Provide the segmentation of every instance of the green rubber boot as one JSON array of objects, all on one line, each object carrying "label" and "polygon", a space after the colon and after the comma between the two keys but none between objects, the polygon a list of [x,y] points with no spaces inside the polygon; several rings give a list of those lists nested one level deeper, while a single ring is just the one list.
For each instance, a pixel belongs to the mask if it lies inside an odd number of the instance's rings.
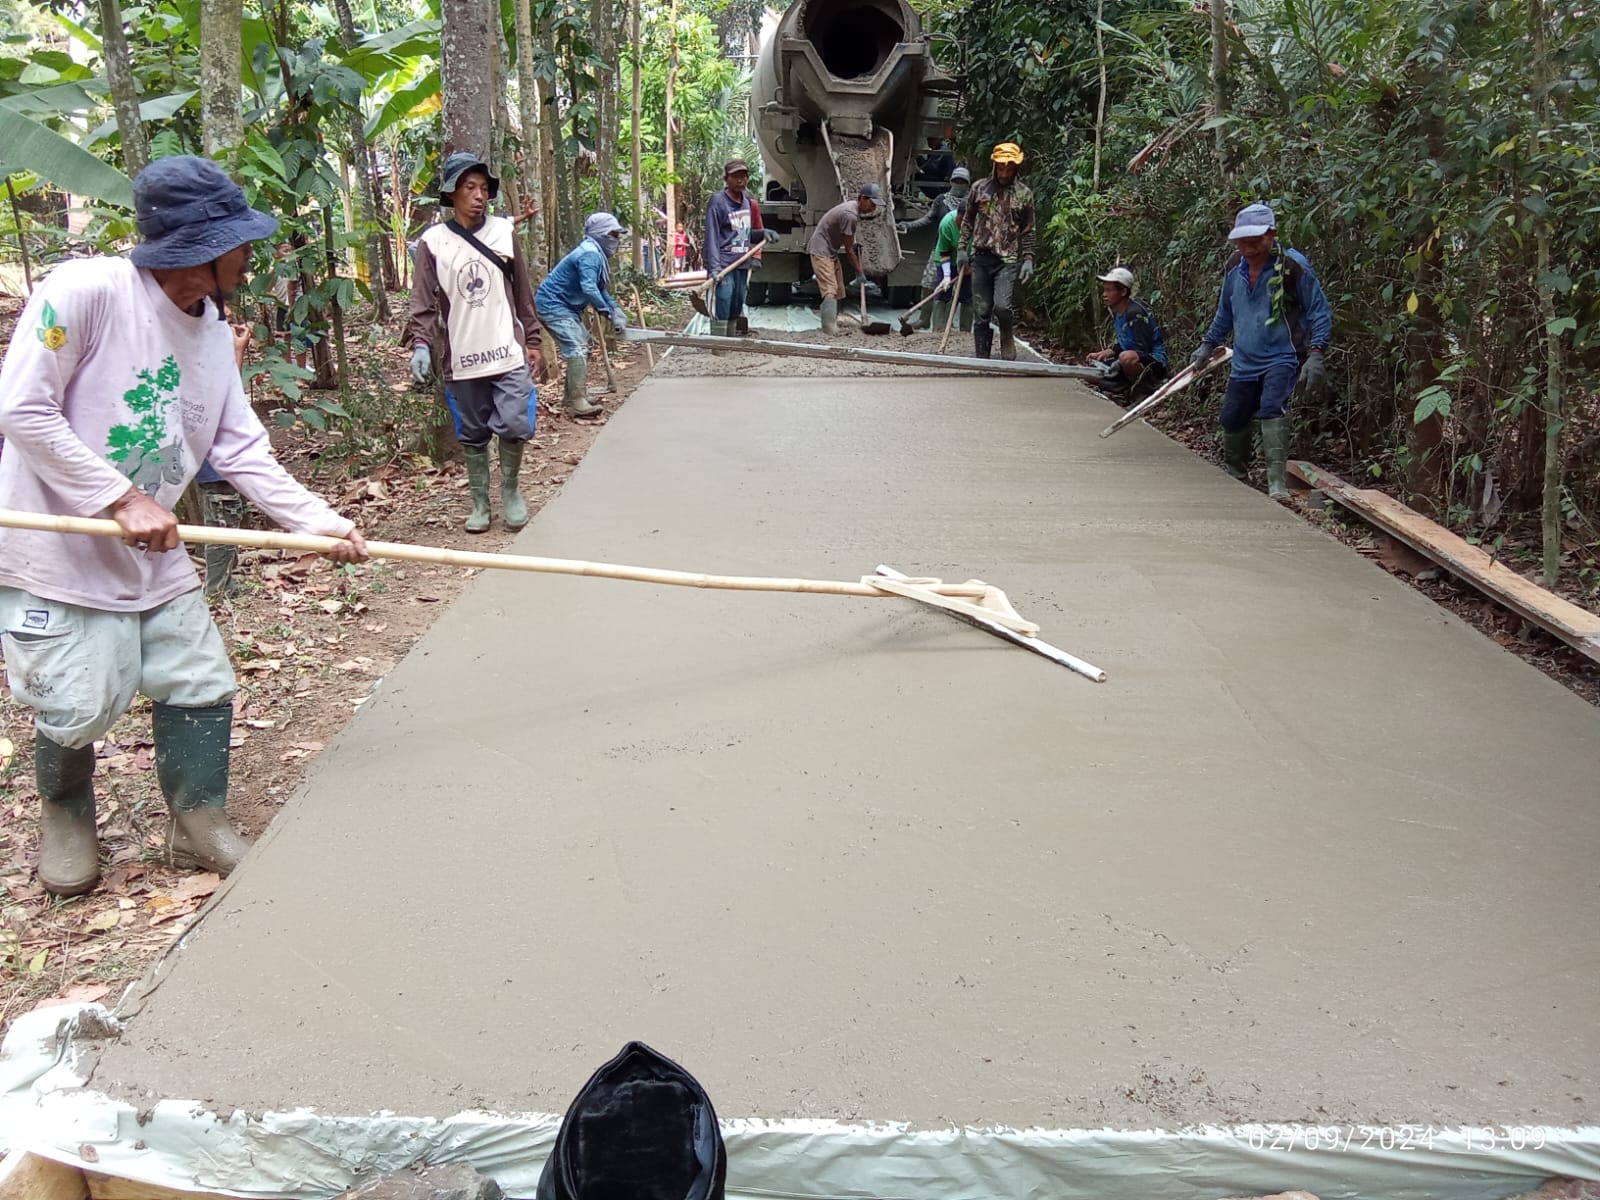
[{"label": "green rubber boot", "polygon": [[1269,497],[1275,501],[1288,502],[1292,497],[1286,481],[1288,460],[1292,438],[1292,427],[1288,417],[1260,421],[1264,457],[1266,462]]},{"label": "green rubber boot", "polygon": [[42,887],[55,896],[76,896],[91,890],[99,878],[93,775],[95,758],[93,745],[75,749],[66,748],[38,733],[35,744],[35,779],[41,802],[41,846],[37,874]]},{"label": "green rubber boot", "polygon": [[1244,428],[1237,430],[1223,430],[1223,457],[1225,469],[1230,476],[1237,480],[1244,481],[1248,479],[1249,467],[1253,449],[1253,427],[1247,424]]},{"label": "green rubber boot", "polygon": [[489,500],[490,469],[487,444],[479,447],[463,446],[472,503],[472,509],[464,524],[465,530],[470,533],[482,533],[489,529],[492,518]]},{"label": "green rubber boot", "polygon": [[973,306],[969,303],[963,303],[958,305],[957,323],[960,331],[964,333],[973,331]]},{"label": "green rubber boot", "polygon": [[564,403],[567,410],[574,417],[585,418],[597,416],[603,412],[603,407],[592,403],[587,394],[588,359],[580,356],[567,359],[564,386]]},{"label": "green rubber boot", "polygon": [[821,301],[820,310],[821,328],[826,335],[833,336],[839,335],[838,323],[839,303],[837,299],[825,298]]},{"label": "green rubber boot", "polygon": [[930,323],[930,328],[934,331],[942,334],[949,319],[949,303],[944,301],[935,301],[930,307],[931,312]]},{"label": "green rubber boot", "polygon": [[224,807],[227,795],[233,704],[199,708],[186,708],[157,703],[153,707],[152,725],[157,778],[171,815],[165,846],[165,855],[172,866],[209,870],[225,876],[233,870],[252,845],[229,824]]},{"label": "green rubber boot", "polygon": [[520,441],[508,441],[502,438],[498,441],[501,493],[504,523],[508,529],[521,529],[529,522],[529,515],[526,504],[517,486],[524,452],[525,443]]}]

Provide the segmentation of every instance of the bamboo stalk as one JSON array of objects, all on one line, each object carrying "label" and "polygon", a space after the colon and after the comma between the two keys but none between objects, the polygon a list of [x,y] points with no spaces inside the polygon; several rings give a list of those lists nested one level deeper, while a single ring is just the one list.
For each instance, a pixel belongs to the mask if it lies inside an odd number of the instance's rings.
[{"label": "bamboo stalk", "polygon": [[[644,310],[638,287],[633,285],[632,291],[638,321],[640,329],[647,329]],[[646,343],[646,349],[649,366],[653,368],[656,364],[656,359],[653,347]],[[636,5],[640,0],[633,0]]]},{"label": "bamboo stalk", "polygon": [[[731,576],[570,559],[460,550],[403,543],[368,541],[370,557],[447,566],[594,577],[706,589],[802,593],[881,598],[890,593],[860,582],[792,578]],[[320,554],[345,543],[340,538],[275,531],[179,525],[179,536],[186,542]],[[125,533],[116,521],[0,509],[0,526],[64,534],[123,537]],[[928,584],[928,589],[940,595],[958,598],[983,597],[988,589],[974,584]]]}]

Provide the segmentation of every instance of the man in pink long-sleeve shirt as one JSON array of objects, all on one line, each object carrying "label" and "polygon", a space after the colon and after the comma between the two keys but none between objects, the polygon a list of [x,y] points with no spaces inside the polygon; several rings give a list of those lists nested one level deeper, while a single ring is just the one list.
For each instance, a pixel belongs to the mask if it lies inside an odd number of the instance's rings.
[{"label": "man in pink long-sleeve shirt", "polygon": [[92,889],[98,877],[92,746],[142,692],[152,700],[157,777],[171,813],[164,849],[172,863],[228,873],[249,847],[225,816],[234,675],[171,511],[204,460],[273,519],[292,530],[346,539],[329,557],[345,564],[367,557],[361,533],[283,470],[243,392],[223,305],[245,274],[252,241],[274,233],[278,221],[249,207],[241,190],[210,160],[178,155],[155,161],[134,182],[135,205],[142,242],[126,257],[63,262],[34,293],[19,319],[0,374],[0,508],[76,516],[110,515],[124,530],[123,540],[0,528],[0,634],[12,693],[36,711],[36,779],[41,801],[40,882],[55,895],[74,895]]}]

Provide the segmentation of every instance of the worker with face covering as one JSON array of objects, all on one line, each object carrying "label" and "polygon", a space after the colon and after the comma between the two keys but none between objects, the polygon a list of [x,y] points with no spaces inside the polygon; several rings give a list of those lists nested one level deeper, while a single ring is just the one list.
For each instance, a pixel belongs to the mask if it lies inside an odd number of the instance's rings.
[{"label": "worker with face covering", "polygon": [[[949,188],[934,200],[925,214],[916,220],[897,224],[897,232],[902,236],[913,236],[932,230],[937,238],[945,217],[956,210],[957,206],[968,196],[970,189],[970,173],[965,166],[953,168]],[[923,299],[930,295],[942,280],[938,255],[930,253],[921,283]],[[927,328],[930,320],[928,308],[922,308],[913,319],[916,328]]]},{"label": "worker with face covering", "polygon": [[553,336],[566,366],[564,398],[567,410],[577,417],[600,416],[604,408],[589,401],[586,390],[590,340],[582,318],[585,307],[592,307],[620,333],[628,326],[622,307],[611,293],[611,263],[618,251],[625,229],[610,212],[596,212],[585,219],[585,238],[551,270],[536,293],[536,308],[540,320]]}]

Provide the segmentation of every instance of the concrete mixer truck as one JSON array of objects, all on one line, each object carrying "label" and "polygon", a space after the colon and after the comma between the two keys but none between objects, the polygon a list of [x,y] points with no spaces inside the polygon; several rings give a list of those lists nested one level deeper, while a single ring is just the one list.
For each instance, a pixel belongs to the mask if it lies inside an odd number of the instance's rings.
[{"label": "concrete mixer truck", "polygon": [[812,279],[807,243],[825,212],[868,182],[877,183],[892,202],[874,219],[862,223],[857,239],[866,275],[888,290],[891,304],[914,299],[933,239],[926,234],[903,246],[894,223],[921,216],[938,187],[917,181],[917,159],[928,136],[948,134],[947,122],[940,117],[941,99],[954,96],[958,82],[937,67],[919,17],[906,0],[795,0],[775,25],[769,24],[752,76],[751,123],[762,154],[763,186],[760,198],[764,224],[781,234],[763,253],[761,269],[752,273],[750,303],[787,303],[793,287]]}]

